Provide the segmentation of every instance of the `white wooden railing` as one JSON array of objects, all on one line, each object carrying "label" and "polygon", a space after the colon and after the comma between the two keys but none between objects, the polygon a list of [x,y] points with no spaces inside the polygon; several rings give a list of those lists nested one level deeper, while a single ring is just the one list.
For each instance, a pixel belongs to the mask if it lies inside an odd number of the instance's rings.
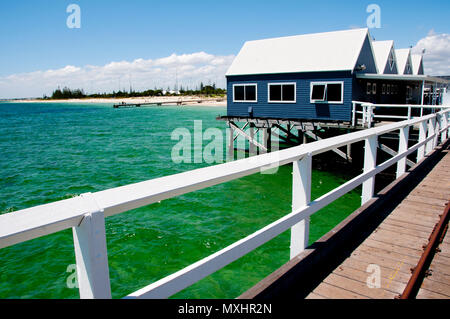
[{"label": "white wooden railing", "polygon": [[[127,298],[166,298],[224,267],[287,230],[291,229],[291,240],[290,253],[291,259],[308,246],[309,228],[309,217],[316,212],[355,188],[362,184],[362,204],[374,197],[374,183],[376,174],[397,163],[397,177],[406,171],[406,157],[417,150],[417,162],[435,148],[439,141],[445,142],[450,133],[448,109],[434,114],[342,135],[274,152],[213,166],[97,192],[85,194],[72,198],[0,215],[0,248],[9,246],[69,228],[73,228],[73,233],[80,298],[111,298],[110,284],[104,218],[163,200],[259,172],[266,169],[291,163],[293,164],[293,175],[292,212],[252,234],[213,254],[179,271],[128,295]],[[365,141],[365,152],[363,173],[311,202],[311,168],[312,156],[363,140]],[[377,136],[394,131],[400,131],[400,141],[397,155],[376,166]],[[408,148],[408,138],[409,128],[414,125],[419,125],[419,142]]]},{"label": "white wooden railing", "polygon": [[[412,111],[416,109],[420,110],[420,116],[423,116],[423,111],[426,109],[431,110],[432,113],[443,109],[450,108],[450,105],[427,105],[405,104],[376,104],[368,102],[352,101],[352,126],[357,126],[358,124],[364,127],[372,127],[375,119],[382,119],[390,121],[397,121],[402,120],[409,119],[413,118]],[[406,111],[406,115],[401,115],[383,114],[381,109],[402,109]]]}]

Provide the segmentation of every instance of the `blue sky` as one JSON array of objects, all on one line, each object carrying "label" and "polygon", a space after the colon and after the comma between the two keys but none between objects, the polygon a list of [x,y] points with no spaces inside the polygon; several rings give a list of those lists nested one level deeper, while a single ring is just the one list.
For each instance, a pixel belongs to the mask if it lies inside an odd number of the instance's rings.
[{"label": "blue sky", "polygon": [[[63,68],[68,65],[81,67],[87,65],[105,65],[114,61],[132,61],[136,59],[155,59],[167,57],[174,53],[178,55],[202,52],[217,56],[236,55],[245,40],[345,29],[353,27],[366,27],[366,20],[369,15],[366,11],[367,4],[375,3],[381,7],[381,29],[371,29],[372,35],[378,40],[394,39],[397,48],[413,46],[433,29],[436,34],[450,33],[450,1],[294,1],[288,0],[266,1],[243,0],[211,1],[156,1],[130,0],[126,1],[104,0],[12,0],[0,2],[0,38],[1,44],[0,77],[21,73]],[[81,29],[69,29],[66,25],[66,7],[73,2],[81,7]]]}]

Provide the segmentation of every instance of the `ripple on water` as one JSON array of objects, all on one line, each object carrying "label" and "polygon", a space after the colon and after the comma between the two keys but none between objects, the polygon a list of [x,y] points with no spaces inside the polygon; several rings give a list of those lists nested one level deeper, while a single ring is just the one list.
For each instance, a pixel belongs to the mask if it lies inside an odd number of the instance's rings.
[{"label": "ripple on water", "polygon": [[[174,164],[171,159],[171,149],[178,142],[171,139],[171,131],[183,126],[193,132],[194,120],[202,120],[203,128],[216,127],[225,130],[225,123],[214,120],[219,113],[225,114],[225,108],[185,107],[160,107],[124,110],[114,109],[109,105],[33,104],[0,104],[0,151],[3,158],[0,164],[0,212],[4,213],[71,197],[86,192],[93,192],[202,167],[208,164]],[[291,167],[281,167],[275,175],[258,174],[177,197],[107,218],[106,227],[109,265],[113,298],[121,297],[174,272],[229,245],[290,212],[291,190]],[[78,298],[78,291],[67,288],[68,266],[75,262],[71,229],[33,240],[0,250],[0,298]],[[234,298],[289,259],[289,233],[284,233],[255,251],[177,294],[175,298]],[[311,240],[316,239],[359,205],[359,194],[353,191],[341,202],[329,206],[311,218]],[[324,172],[313,172],[313,198],[342,183],[342,178]]]}]

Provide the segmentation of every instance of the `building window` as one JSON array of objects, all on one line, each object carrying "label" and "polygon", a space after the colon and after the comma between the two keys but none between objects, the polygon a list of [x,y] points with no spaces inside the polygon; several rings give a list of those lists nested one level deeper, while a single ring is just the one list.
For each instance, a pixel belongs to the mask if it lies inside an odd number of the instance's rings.
[{"label": "building window", "polygon": [[268,102],[289,103],[295,103],[296,101],[296,84],[295,82],[293,83],[269,83],[268,86]]},{"label": "building window", "polygon": [[234,84],[233,87],[233,102],[257,102],[257,85],[255,84]]},{"label": "building window", "polygon": [[391,94],[391,85],[389,84],[387,84],[387,92],[386,92],[388,95]]},{"label": "building window", "polygon": [[392,48],[391,51],[390,51],[388,60],[389,62],[390,70],[393,71],[395,61],[394,56],[394,52]]},{"label": "building window", "polygon": [[376,91],[377,87],[377,85],[378,84],[374,83],[372,85],[372,94],[376,94],[377,90]]},{"label": "building window", "polygon": [[406,72],[407,74],[411,73],[411,66],[409,62],[408,62],[406,66]]},{"label": "building window", "polygon": [[366,93],[367,94],[371,94],[372,93],[371,84],[370,82],[367,82]]},{"label": "building window", "polygon": [[386,84],[382,84],[382,94],[385,95],[386,93]]},{"label": "building window", "polygon": [[343,82],[311,82],[310,99],[310,103],[322,102],[327,103],[343,103]]}]

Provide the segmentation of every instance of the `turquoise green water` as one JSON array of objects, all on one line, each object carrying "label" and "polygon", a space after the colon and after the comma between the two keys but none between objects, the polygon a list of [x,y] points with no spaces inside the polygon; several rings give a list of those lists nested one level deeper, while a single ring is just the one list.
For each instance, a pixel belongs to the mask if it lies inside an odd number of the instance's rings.
[{"label": "turquoise green water", "polygon": [[[193,120],[203,120],[203,130],[214,127],[225,131],[225,123],[214,120],[216,116],[225,113],[224,107],[157,107],[125,109],[114,109],[109,105],[40,104],[0,104],[0,214],[68,198],[86,192],[93,192],[206,166],[210,164],[176,164],[171,161],[171,149],[178,142],[170,138],[173,129],[186,126],[193,133]],[[233,243],[290,212],[291,200],[291,166],[283,166],[273,175],[256,174],[107,218],[106,227],[112,297],[119,298],[172,273]],[[78,298],[78,290],[66,286],[72,272],[67,267],[75,262],[71,229],[0,250],[0,298]],[[289,260],[289,232],[287,231],[244,257],[177,294],[173,298],[234,298]],[[311,217],[310,243],[320,237],[360,205],[360,192],[353,191]],[[343,183],[347,177],[341,172],[333,173],[313,170],[312,197],[317,197]]]}]

